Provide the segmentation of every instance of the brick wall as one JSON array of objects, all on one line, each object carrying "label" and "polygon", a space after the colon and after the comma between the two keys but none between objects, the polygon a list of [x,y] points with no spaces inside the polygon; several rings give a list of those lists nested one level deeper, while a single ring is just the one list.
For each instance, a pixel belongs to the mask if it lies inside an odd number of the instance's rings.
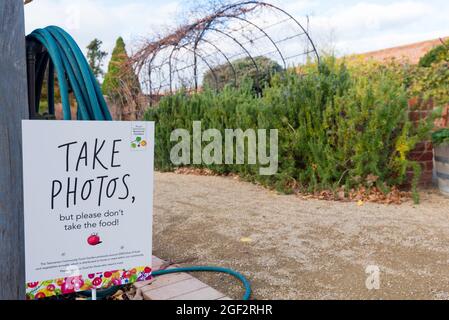
[{"label": "brick wall", "polygon": [[[419,185],[423,187],[427,187],[432,185],[433,175],[433,147],[432,143],[429,139],[428,141],[423,141],[417,144],[416,148],[410,152],[408,158],[411,160],[417,161],[421,166],[422,170],[422,173],[420,178]],[[432,111],[434,107],[433,101],[430,99],[426,101],[417,98],[409,99],[409,119],[416,124],[421,120],[426,118]],[[410,182],[413,176],[413,172],[410,170],[407,174]]]},{"label": "brick wall", "polygon": [[441,41],[445,41],[449,39],[449,36],[444,38],[431,40],[390,48],[369,52],[363,54],[357,55],[369,59],[373,59],[382,62],[394,59],[401,62],[408,62],[413,64],[417,64],[422,56],[423,56],[433,48],[439,45],[441,45]]},{"label": "brick wall", "polygon": [[[424,187],[432,185],[433,179],[433,147],[432,142],[429,140],[418,143],[416,147],[409,155],[409,159],[416,161],[421,165],[422,173],[419,184]],[[418,98],[409,99],[409,118],[412,122],[417,123],[421,120],[426,118],[433,111],[434,107],[433,101],[431,99],[424,101]],[[441,118],[436,119],[434,124],[436,128],[447,128],[449,124],[449,105],[446,105],[443,109]],[[409,182],[413,176],[413,172],[408,172]]]}]

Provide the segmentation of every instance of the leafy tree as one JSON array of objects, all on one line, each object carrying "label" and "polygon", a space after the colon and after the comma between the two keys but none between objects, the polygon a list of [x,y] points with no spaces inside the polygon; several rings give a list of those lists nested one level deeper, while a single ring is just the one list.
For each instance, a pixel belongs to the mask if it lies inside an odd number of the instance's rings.
[{"label": "leafy tree", "polygon": [[236,60],[232,62],[232,66],[228,63],[220,65],[206,72],[204,76],[203,83],[204,87],[214,88],[219,90],[223,89],[226,85],[233,85],[240,86],[245,81],[250,79],[253,83],[253,89],[257,90],[262,88],[269,83],[273,74],[282,71],[283,69],[278,63],[264,56],[256,56],[253,60],[248,57]]},{"label": "leafy tree", "polygon": [[447,42],[444,42],[440,45],[432,49],[428,52],[421,58],[419,62],[419,66],[424,67],[430,67],[432,64],[437,63],[441,61],[449,61],[449,41],[445,41]]},{"label": "leafy tree", "polygon": [[101,50],[102,42],[102,41],[96,38],[95,39],[91,41],[89,45],[87,47],[88,51],[87,52],[87,58],[90,66],[93,72],[97,79],[104,74],[102,67],[104,58],[107,56],[107,52]]},{"label": "leafy tree", "polygon": [[118,37],[115,47],[112,53],[111,59],[108,66],[108,70],[105,76],[102,88],[103,93],[106,95],[123,110],[124,106],[128,108],[136,115],[139,108],[139,97],[141,94],[141,89],[139,80],[130,63],[128,53],[127,55],[125,44],[122,37]]}]

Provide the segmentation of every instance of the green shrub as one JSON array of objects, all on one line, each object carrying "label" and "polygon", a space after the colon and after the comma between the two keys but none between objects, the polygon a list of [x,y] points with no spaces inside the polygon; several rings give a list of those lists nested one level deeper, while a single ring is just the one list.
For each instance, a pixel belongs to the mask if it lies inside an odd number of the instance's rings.
[{"label": "green shrub", "polygon": [[434,62],[430,67],[423,67],[415,66],[414,68],[410,68],[408,74],[409,78],[408,85],[408,91],[410,96],[423,98],[423,100],[432,99],[436,106],[443,106],[449,103],[449,62],[445,61]]},{"label": "green shrub", "polygon": [[422,57],[420,58],[419,65],[421,67],[430,67],[432,64],[437,63],[441,61],[448,61],[449,55],[449,41],[447,41],[443,43],[442,44],[435,47],[428,52]]},{"label": "green shrub", "polygon": [[128,56],[123,38],[119,37],[116,41],[116,44],[112,53],[107,72],[104,78],[104,81],[102,85],[102,89],[103,93],[122,105],[125,105],[126,98],[130,96],[134,97],[140,94],[141,90],[140,84],[137,76],[129,65],[129,56]]},{"label": "green shrub", "polygon": [[423,124],[417,128],[408,120],[406,91],[402,83],[385,70],[377,70],[365,77],[353,76],[343,64],[339,64],[333,59],[328,59],[317,68],[309,68],[307,73],[300,75],[292,71],[275,75],[270,86],[265,88],[262,97],[254,97],[250,83],[238,89],[227,87],[218,93],[210,90],[191,95],[180,93],[162,99],[158,107],[147,111],[145,119],[156,121],[156,169],[171,170],[175,168],[170,161],[170,151],[174,144],[170,142],[170,133],[177,128],[192,130],[192,121],[202,121],[202,129],[217,128],[224,134],[224,128],[279,129],[279,172],[271,177],[258,175],[258,165],[219,165],[203,166],[221,173],[235,173],[251,181],[256,181],[284,192],[295,190],[309,192],[344,187],[348,190],[361,186],[372,187],[374,178],[376,187],[385,191],[391,186],[404,184],[408,168],[415,171],[415,186],[420,173],[420,166],[407,159],[407,154],[429,131],[428,125]]},{"label": "green shrub", "polygon": [[429,67],[425,67],[395,60],[393,59],[380,62],[361,57],[359,58],[349,58],[347,64],[352,76],[357,77],[369,77],[378,72],[387,73],[389,78],[393,79],[403,84],[409,98],[418,98],[424,101],[431,99],[435,106],[444,106],[449,103],[449,60],[445,59],[438,61],[434,61]]},{"label": "green shrub", "polygon": [[444,128],[436,131],[432,134],[432,141],[434,145],[436,145],[449,144],[449,130],[448,128]]}]

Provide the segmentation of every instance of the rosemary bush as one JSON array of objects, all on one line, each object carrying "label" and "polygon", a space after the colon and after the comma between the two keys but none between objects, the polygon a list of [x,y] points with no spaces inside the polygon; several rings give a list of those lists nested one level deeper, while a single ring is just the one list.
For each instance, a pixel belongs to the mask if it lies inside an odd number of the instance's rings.
[{"label": "rosemary bush", "polygon": [[334,58],[329,58],[317,67],[310,67],[302,74],[292,71],[275,75],[270,86],[265,88],[261,97],[254,97],[251,82],[237,89],[226,87],[221,92],[206,91],[191,95],[182,92],[162,99],[158,107],[148,110],[144,118],[156,121],[156,167],[160,170],[174,170],[169,153],[175,142],[170,142],[170,133],[177,128],[192,130],[192,121],[202,121],[202,129],[217,128],[224,134],[225,128],[279,129],[279,170],[274,176],[262,176],[258,174],[258,165],[201,165],[220,173],[235,173],[245,178],[287,193],[292,191],[315,192],[322,190],[335,190],[343,186],[348,191],[353,188],[376,186],[386,193],[391,186],[398,186],[404,184],[408,168],[415,171],[414,188],[420,173],[420,166],[407,159],[407,154],[429,133],[429,127],[423,124],[417,128],[408,119],[406,90],[400,79],[386,69],[379,68],[361,77],[350,72],[344,63],[338,63]]}]

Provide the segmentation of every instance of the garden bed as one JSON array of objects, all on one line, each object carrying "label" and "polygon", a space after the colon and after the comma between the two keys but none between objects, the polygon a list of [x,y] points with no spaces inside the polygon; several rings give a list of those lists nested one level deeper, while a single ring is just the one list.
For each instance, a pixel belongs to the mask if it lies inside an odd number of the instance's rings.
[{"label": "garden bed", "polygon": [[[362,205],[366,202],[389,204],[400,204],[412,200],[413,196],[412,192],[403,190],[393,187],[390,192],[385,193],[374,186],[368,187],[361,187],[357,189],[353,189],[346,191],[343,187],[333,191],[331,190],[324,190],[313,193],[303,193],[297,188],[292,188],[292,193],[304,199],[312,199],[336,201],[351,202],[357,202],[358,205]],[[225,175],[217,173],[210,169],[190,167],[182,167],[174,170],[175,175],[176,174],[203,176],[230,177],[236,180],[245,181],[239,175],[230,173]],[[373,185],[374,184],[376,177],[371,177]]]}]

